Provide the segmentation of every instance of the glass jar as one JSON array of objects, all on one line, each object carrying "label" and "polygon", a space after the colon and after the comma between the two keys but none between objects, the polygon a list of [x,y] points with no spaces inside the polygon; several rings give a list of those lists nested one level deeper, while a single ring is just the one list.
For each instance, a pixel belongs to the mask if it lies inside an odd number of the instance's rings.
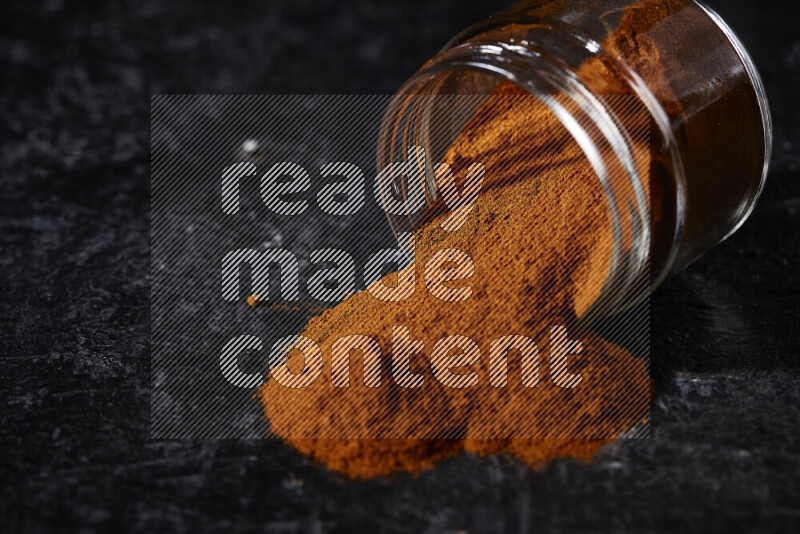
[{"label": "glass jar", "polygon": [[[605,287],[585,318],[610,315],[637,303],[670,274],[677,272],[737,230],[752,211],[765,181],[771,146],[771,120],[762,83],[752,61],[739,39],[720,17],[708,7],[692,0],[523,0],[458,34],[397,91],[384,116],[378,148],[378,166],[414,159],[409,146],[423,147],[428,157],[417,162],[429,206],[439,197],[433,168],[480,104],[502,81],[510,81],[536,97],[556,115],[586,155],[604,188],[615,241]],[[649,128],[649,170],[638,169],[631,139],[634,124],[620,111],[619,98],[632,99],[645,115]],[[403,216],[389,215],[398,236],[417,226],[425,211]],[[385,194],[403,195],[404,186],[378,182]],[[457,113],[445,102],[454,96],[462,96]]]}]

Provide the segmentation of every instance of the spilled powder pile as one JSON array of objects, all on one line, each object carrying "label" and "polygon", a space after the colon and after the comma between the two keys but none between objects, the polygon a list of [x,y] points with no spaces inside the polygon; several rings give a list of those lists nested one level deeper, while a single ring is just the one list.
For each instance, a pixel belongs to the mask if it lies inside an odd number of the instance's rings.
[{"label": "spilled powder pile", "polygon": [[[440,225],[447,212],[432,217],[415,232],[416,291],[402,302],[382,302],[364,290],[312,320],[303,335],[318,343],[323,355],[323,374],[307,389],[289,389],[269,379],[257,392],[272,427],[287,443],[333,470],[355,477],[369,477],[401,470],[418,471],[462,450],[479,455],[505,452],[534,467],[558,457],[588,460],[605,441],[616,437],[641,419],[649,404],[649,382],[645,362],[635,359],[625,350],[575,326],[575,321],[597,297],[609,267],[611,233],[602,190],[581,150],[557,120],[542,104],[511,84],[501,84],[483,104],[445,155],[461,187],[470,163],[485,164],[485,181],[474,208],[458,231],[446,232]],[[440,339],[453,334],[470,337],[480,346],[481,361],[469,367],[479,377],[476,385],[462,389],[448,388],[433,376],[430,360],[431,349]],[[471,297],[461,302],[445,302],[434,297],[425,285],[423,267],[436,251],[453,248],[468,253],[475,265],[474,275],[452,286],[472,288]],[[507,383],[504,388],[490,385],[488,359],[490,341],[512,333],[534,338],[540,351],[538,386],[523,386],[520,351],[509,350]],[[333,388],[331,373],[332,343],[346,335],[363,335],[376,339],[381,349],[379,387],[365,386],[361,350],[350,351],[349,387]],[[570,390],[556,385],[549,375],[549,328],[566,325],[570,338],[583,342],[581,354],[569,357],[569,372],[581,374],[582,384]],[[392,326],[406,326],[412,339],[424,341],[424,351],[411,356],[411,370],[425,377],[421,388],[401,388],[391,377]],[[289,372],[298,373],[304,364],[301,352],[293,351],[286,362]],[[397,283],[397,272],[382,280],[389,288]]]}]

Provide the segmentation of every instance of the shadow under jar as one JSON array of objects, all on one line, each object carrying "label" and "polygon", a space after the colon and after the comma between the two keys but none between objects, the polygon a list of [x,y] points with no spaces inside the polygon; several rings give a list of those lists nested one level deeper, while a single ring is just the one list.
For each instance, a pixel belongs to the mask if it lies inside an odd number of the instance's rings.
[{"label": "shadow under jar", "polygon": [[[771,149],[771,121],[762,83],[749,55],[731,29],[710,8],[692,0],[524,0],[458,34],[397,91],[384,116],[378,148],[379,169],[391,162],[408,161],[410,146],[421,146],[427,155],[418,165],[428,206],[439,197],[432,163],[440,160],[478,107],[501,82],[512,82],[540,100],[559,119],[586,155],[604,189],[614,240],[609,272],[599,296],[582,320],[606,316],[630,307],[651,292],[664,278],[680,270],[736,231],[751,213],[764,183]],[[649,170],[637,168],[633,139],[644,116],[649,136]],[[398,236],[418,226],[425,210],[410,215],[389,217]],[[385,194],[402,195],[404,187],[395,183],[378,183]],[[454,107],[453,97],[462,97]]]}]

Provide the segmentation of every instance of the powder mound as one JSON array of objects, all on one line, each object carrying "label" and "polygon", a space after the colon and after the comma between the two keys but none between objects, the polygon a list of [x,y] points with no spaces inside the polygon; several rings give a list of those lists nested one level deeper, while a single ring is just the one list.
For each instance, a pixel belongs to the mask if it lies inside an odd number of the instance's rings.
[{"label": "powder mound", "polygon": [[[269,379],[257,392],[273,430],[299,451],[346,475],[363,478],[399,471],[418,471],[462,450],[482,456],[506,452],[535,467],[561,456],[589,460],[601,445],[640,420],[649,404],[649,381],[645,363],[631,356],[627,351],[576,327],[576,320],[599,294],[609,268],[612,236],[602,189],[583,153],[553,115],[531,95],[505,82],[486,100],[449,149],[444,160],[452,166],[457,185],[463,184],[468,166],[476,161],[485,165],[485,181],[474,208],[458,231],[445,231],[441,225],[448,213],[435,211],[415,233],[416,259],[402,276],[415,275],[415,292],[402,302],[382,302],[364,290],[310,321],[303,335],[319,344],[322,356],[322,375],[308,387],[294,390]],[[474,275],[456,285],[471,287],[471,297],[461,302],[445,302],[432,295],[425,285],[423,267],[438,250],[457,249],[467,253],[475,264]],[[432,350],[439,340],[455,334],[472,339],[480,350],[480,359],[462,372],[474,371],[478,384],[462,389],[445,386],[435,376],[431,366]],[[537,374],[523,368],[521,350],[509,350],[507,382],[504,387],[493,387],[488,357],[492,340],[508,335],[523,335],[535,341],[539,351]],[[332,355],[336,341],[346,336],[366,336],[379,345],[378,371],[365,376],[366,363],[363,350],[349,352],[349,387],[333,387]],[[582,342],[582,353],[569,358],[570,371],[583,377],[580,385],[572,389],[555,385],[548,358],[553,326],[565,326],[571,338]],[[425,344],[409,358],[411,370],[424,378],[421,388],[405,388],[393,381],[393,327],[406,327],[408,336]],[[281,370],[299,374],[305,363],[300,351],[292,351]],[[398,282],[397,273],[383,279],[387,287]],[[522,382],[534,376],[539,378],[534,387]],[[366,386],[365,382],[380,379],[379,387]]]}]

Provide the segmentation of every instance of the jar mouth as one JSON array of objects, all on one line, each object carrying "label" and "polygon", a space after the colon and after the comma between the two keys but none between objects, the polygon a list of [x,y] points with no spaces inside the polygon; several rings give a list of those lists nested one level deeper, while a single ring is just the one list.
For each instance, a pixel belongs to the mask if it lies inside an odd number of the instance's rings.
[{"label": "jar mouth", "polygon": [[719,242],[724,241],[738,230],[753,212],[765,185],[772,151],[773,135],[773,129],[771,113],[768,103],[766,92],[761,78],[752,58],[739,38],[730,26],[711,8],[703,2],[694,0],[694,2],[722,32],[736,53],[744,68],[745,72],[756,95],[763,128],[764,160],[759,184],[743,206],[738,215],[737,220]]},{"label": "jar mouth", "polygon": [[[642,301],[650,293],[650,212],[648,198],[625,135],[620,130],[605,105],[569,70],[550,57],[525,47],[506,43],[470,41],[454,47],[435,57],[403,86],[394,97],[384,117],[378,149],[378,169],[403,157],[409,139],[418,140],[423,148],[427,142],[431,119],[425,106],[425,99],[448,90],[448,76],[480,76],[494,80],[494,85],[503,81],[512,82],[535,97],[555,115],[580,147],[590,163],[606,197],[613,242],[609,267],[603,287],[595,301],[579,319],[585,323],[613,315]],[[429,167],[425,171],[426,196],[431,200],[436,200],[436,185],[433,171]],[[419,221],[405,220],[389,215],[390,222],[397,237],[401,236],[400,226],[414,228]],[[633,194],[623,200],[618,193],[620,185],[614,181],[623,181]],[[488,82],[482,89],[482,96],[488,96],[492,84]],[[461,84],[456,89],[470,95],[468,84]],[[675,242],[679,242],[681,227],[677,225]],[[661,280],[669,269],[668,264],[657,278]],[[623,247],[623,237],[631,246]]]}]

